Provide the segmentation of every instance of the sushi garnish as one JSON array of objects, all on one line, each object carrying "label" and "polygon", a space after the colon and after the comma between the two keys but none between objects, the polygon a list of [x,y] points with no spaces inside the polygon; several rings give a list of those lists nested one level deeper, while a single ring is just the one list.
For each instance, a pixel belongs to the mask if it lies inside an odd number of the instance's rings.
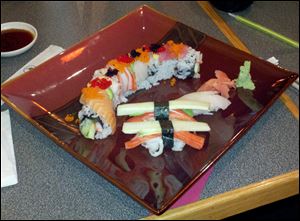
[{"label": "sushi garnish", "polygon": [[229,98],[229,92],[231,88],[235,88],[235,84],[233,80],[229,79],[229,78],[225,72],[218,70],[216,70],[215,73],[216,78],[213,78],[205,82],[198,90],[199,91],[216,91],[220,93],[222,97]]},{"label": "sushi garnish", "polygon": [[131,50],[130,55],[133,59],[134,58],[140,56],[141,53],[140,53],[135,50]]},{"label": "sushi garnish", "polygon": [[236,87],[241,87],[245,89],[254,90],[255,88],[255,86],[251,78],[250,71],[250,67],[251,63],[250,61],[246,61],[243,63],[245,64],[240,67],[240,72],[237,79],[235,81]]},{"label": "sushi garnish", "polygon": [[118,70],[116,69],[108,68],[107,72],[104,74],[109,77],[110,77],[114,76],[118,74]]},{"label": "sushi garnish", "polygon": [[222,97],[228,98],[230,97],[229,93],[230,89],[234,89],[239,87],[250,90],[254,90],[255,86],[252,80],[250,73],[250,68],[251,62],[249,61],[244,61],[244,65],[240,66],[240,71],[237,79],[232,80],[228,77],[226,73],[220,70],[215,70],[215,74],[216,78],[212,78],[205,82],[198,90],[199,91],[216,91],[221,94]]},{"label": "sushi garnish", "polygon": [[89,83],[91,83],[91,87],[98,87],[103,90],[106,90],[108,88],[112,85],[112,81],[110,79],[104,78],[97,78],[93,80]]}]

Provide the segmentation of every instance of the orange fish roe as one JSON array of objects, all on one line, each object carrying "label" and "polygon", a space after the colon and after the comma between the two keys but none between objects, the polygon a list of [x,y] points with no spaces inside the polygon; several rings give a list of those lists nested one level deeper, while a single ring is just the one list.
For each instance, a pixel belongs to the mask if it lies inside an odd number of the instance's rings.
[{"label": "orange fish roe", "polygon": [[63,119],[67,122],[72,122],[74,119],[74,115],[72,114],[67,114],[65,118]]},{"label": "orange fish roe", "polygon": [[170,46],[174,45],[175,44],[173,40],[169,40],[169,42],[168,40],[166,44]]},{"label": "orange fish roe", "polygon": [[141,48],[137,48],[139,49],[136,49],[136,53],[137,52],[141,54],[137,57],[135,59],[140,61],[144,63],[150,62],[148,61],[150,60],[149,53],[147,51],[143,51]]},{"label": "orange fish roe", "polygon": [[126,67],[127,67],[131,64],[129,63],[125,63],[117,61],[119,60],[114,59],[112,61],[111,59],[108,63],[108,65],[114,66],[115,68],[116,69],[121,72],[124,72]]},{"label": "orange fish roe", "polygon": [[175,43],[171,40],[167,42],[168,47],[169,45],[169,50],[171,54],[173,54],[178,58],[179,56],[185,48],[186,47],[183,43],[177,44]]},{"label": "orange fish roe", "polygon": [[86,87],[88,88],[83,88],[82,90],[82,94],[85,98],[86,99],[103,99],[104,93],[106,93],[105,91],[98,88],[90,87]]},{"label": "orange fish roe", "polygon": [[171,87],[175,86],[176,82],[176,79],[173,77],[170,81],[170,85]]},{"label": "orange fish roe", "polygon": [[[134,51],[140,55],[134,57],[134,59],[135,60],[130,61],[130,59],[133,59],[133,58],[128,55],[121,56],[119,59],[113,59],[108,62],[108,65],[112,66],[116,69],[121,72],[125,72],[126,67],[127,68],[130,68],[130,65],[135,61],[140,61],[144,63],[150,62],[149,61],[150,59],[149,52],[150,54],[149,49],[145,48],[138,48]],[[168,51],[168,52],[171,56],[169,57],[175,58],[179,58],[180,55],[186,47],[183,43],[177,44],[175,43],[171,40],[169,40],[166,44]],[[129,62],[122,62],[122,60],[127,61]]]}]

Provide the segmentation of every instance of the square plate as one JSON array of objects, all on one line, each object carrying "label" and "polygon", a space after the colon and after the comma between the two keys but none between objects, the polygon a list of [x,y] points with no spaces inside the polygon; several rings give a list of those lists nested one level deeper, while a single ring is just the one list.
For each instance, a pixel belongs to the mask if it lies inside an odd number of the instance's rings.
[{"label": "square plate", "polygon": [[[107,179],[154,213],[161,214],[171,205],[245,133],[274,102],[287,87],[297,78],[297,74],[281,68],[232,47],[170,18],[146,6],[143,6],[53,58],[21,76],[6,83],[1,86],[1,97],[6,103],[73,156]],[[251,74],[256,86],[255,91],[237,90],[232,92],[230,98],[232,104],[224,111],[219,111],[210,116],[202,116],[197,119],[210,124],[211,132],[207,136],[205,147],[200,151],[187,147],[181,152],[176,152],[165,150],[163,154],[156,158],[151,157],[145,148],[136,148],[128,151],[124,149],[124,142],[132,137],[124,134],[120,131],[125,118],[120,116],[117,120],[117,133],[103,140],[89,140],[80,135],[77,124],[64,122],[65,114],[78,112],[81,108],[79,101],[81,90],[91,78],[95,70],[104,67],[107,61],[142,45],[146,44],[166,42],[168,40],[185,43],[203,53],[203,63],[201,67],[201,79],[177,80],[175,87],[170,87],[169,83],[158,85],[146,91],[140,91],[129,97],[129,102],[147,101],[151,100],[164,101],[177,98],[187,93],[196,91],[202,83],[213,77],[216,69],[223,70],[232,79],[236,78],[239,72],[239,68],[245,60],[251,60]]]}]

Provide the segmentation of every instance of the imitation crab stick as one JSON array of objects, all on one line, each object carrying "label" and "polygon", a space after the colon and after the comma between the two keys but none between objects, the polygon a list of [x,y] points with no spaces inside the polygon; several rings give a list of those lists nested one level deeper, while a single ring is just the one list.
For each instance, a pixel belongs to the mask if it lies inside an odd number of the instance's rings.
[{"label": "imitation crab stick", "polygon": [[[171,110],[169,114],[169,118],[170,120],[175,119],[179,120],[192,121],[196,121],[195,119],[184,112],[180,110]],[[133,117],[127,120],[127,122],[137,122],[141,121],[154,120],[155,118],[154,113],[152,112],[148,113],[145,113],[145,114]]]},{"label": "imitation crab stick", "polygon": [[[181,132],[175,132],[173,137],[182,141],[193,148],[199,150],[203,147],[205,139],[202,137],[192,133],[183,131],[179,131]],[[143,136],[139,136],[137,135],[129,141],[125,142],[125,148],[128,149],[132,149],[140,145],[145,142],[158,137],[161,137],[161,133],[157,133],[159,134],[155,134]]]}]

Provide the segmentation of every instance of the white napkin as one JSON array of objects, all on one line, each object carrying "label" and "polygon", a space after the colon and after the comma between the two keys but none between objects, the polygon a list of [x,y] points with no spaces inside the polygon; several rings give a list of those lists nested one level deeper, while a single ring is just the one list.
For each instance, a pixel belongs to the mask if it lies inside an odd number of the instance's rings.
[{"label": "white napkin", "polygon": [[13,185],[18,183],[16,165],[14,152],[12,136],[11,131],[11,124],[10,119],[9,110],[8,110],[1,112],[1,188],[6,186]]},{"label": "white napkin", "polygon": [[[11,129],[11,124],[10,119],[9,110],[1,112],[1,188],[4,187],[17,184],[18,182],[16,164],[13,143]],[[33,68],[54,56],[62,52],[64,49],[58,46],[51,45],[30,61],[7,80],[14,78]],[[1,107],[3,103],[1,99]]]}]

